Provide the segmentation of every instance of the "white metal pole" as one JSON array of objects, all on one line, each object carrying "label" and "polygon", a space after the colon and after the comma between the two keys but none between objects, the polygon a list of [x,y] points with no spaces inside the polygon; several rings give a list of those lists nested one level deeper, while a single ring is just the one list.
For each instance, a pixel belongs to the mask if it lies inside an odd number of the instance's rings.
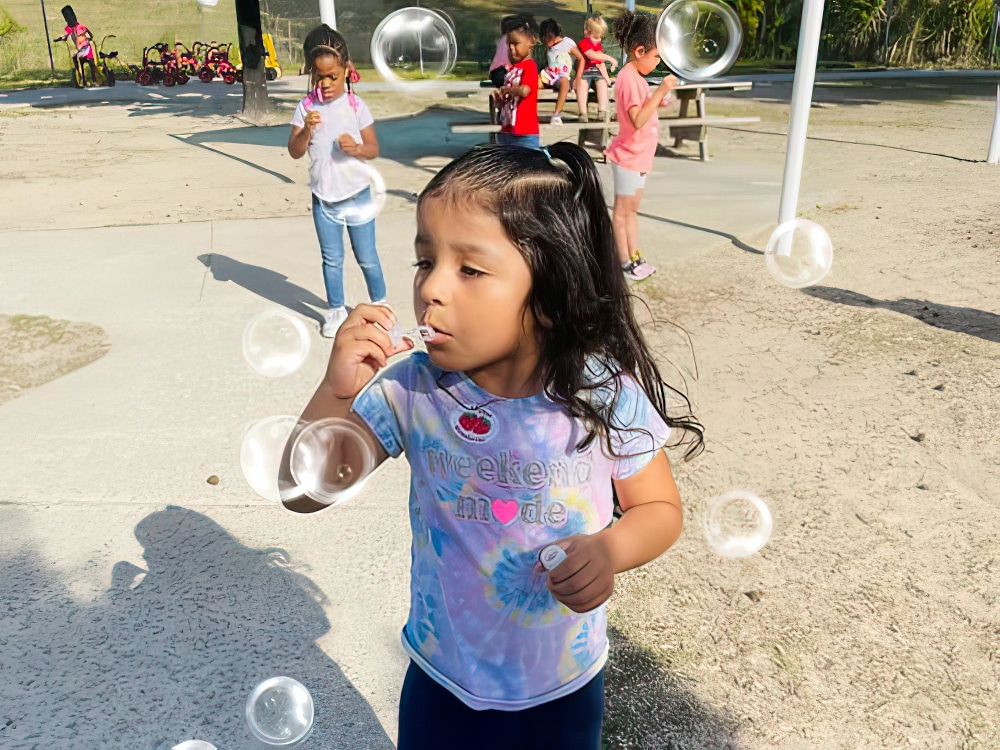
[{"label": "white metal pole", "polygon": [[625,0],[625,7],[626,11],[635,12],[635,0]]},{"label": "white metal pole", "polygon": [[808,123],[818,55],[818,49],[823,17],[824,0],[805,0],[802,14],[795,72],[793,82],[790,117],[778,223],[783,223],[796,217]]},{"label": "white metal pole", "polygon": [[997,87],[995,117],[991,137],[990,145],[987,159],[987,163],[994,164],[1000,164],[1000,83]]},{"label": "white metal pole", "polygon": [[321,22],[334,29],[337,29],[336,19],[335,0],[319,0],[319,5]]}]

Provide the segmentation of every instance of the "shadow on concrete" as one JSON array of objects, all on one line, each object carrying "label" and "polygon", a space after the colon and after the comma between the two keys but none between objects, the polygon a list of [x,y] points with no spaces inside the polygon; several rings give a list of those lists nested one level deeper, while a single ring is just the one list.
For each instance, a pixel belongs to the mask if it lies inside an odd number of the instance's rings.
[{"label": "shadow on concrete", "polygon": [[673,219],[639,211],[638,216],[652,220],[711,234],[727,239],[735,246],[743,251],[760,255],[764,255],[763,251],[744,242],[734,235],[720,230],[688,223]]},{"label": "shadow on concrete", "polygon": [[322,324],[324,315],[311,308],[328,309],[328,303],[310,291],[288,280],[286,276],[266,268],[242,262],[221,254],[212,253],[199,255],[198,260],[210,270],[215,280],[223,282],[230,281],[257,295]]},{"label": "shadow on concrete", "polygon": [[652,652],[631,642],[618,630],[609,626],[610,651],[605,679],[604,750],[739,750],[738,725],[735,719],[724,711],[704,704],[680,679],[663,666]]},{"label": "shadow on concrete", "polygon": [[[210,131],[212,137],[205,137],[206,133],[198,133],[186,136],[174,134],[167,134],[171,137],[184,143],[193,145],[202,149],[221,156],[270,175],[287,184],[294,184],[295,180],[285,175],[248,160],[205,145],[206,142],[221,142],[218,133],[226,131]],[[240,133],[251,130],[256,131],[264,131],[269,137],[272,131],[278,130],[278,128],[235,128],[230,130]],[[281,129],[283,137],[282,146],[287,142],[287,127]],[[236,143],[246,143],[248,140],[231,140],[225,142]]]},{"label": "shadow on concrete", "polygon": [[[982,163],[986,160],[970,159],[942,153],[926,151],[890,145],[813,136],[807,136],[807,140],[828,142],[893,150],[948,159],[966,163]],[[724,126],[717,126],[718,129],[754,134],[776,136],[787,138],[787,133],[778,131],[772,131]]]},{"label": "shadow on concrete", "polygon": [[142,545],[149,572],[123,561],[114,566],[111,589],[91,602],[77,600],[53,571],[52,563],[33,551],[0,556],[0,578],[5,605],[0,624],[0,652],[7,676],[0,684],[5,726],[0,725],[0,744],[10,748],[126,748],[164,750],[186,739],[203,739],[220,748],[264,748],[250,736],[244,717],[244,702],[256,683],[276,675],[292,676],[312,691],[316,717],[309,747],[393,748],[369,704],[315,642],[330,629],[322,605],[324,596],[308,578],[290,569],[288,554],[279,549],[255,549],[242,545],[213,520],[192,510],[171,506],[147,516],[136,526],[135,536]]},{"label": "shadow on concrete", "polygon": [[[482,120],[483,113],[475,109],[464,107],[431,106],[419,113],[378,120],[375,125],[380,147],[380,158],[394,161],[402,165],[434,174],[447,162],[487,139],[485,135],[455,135],[450,133],[448,123]],[[206,144],[235,144],[254,145],[286,149],[289,133],[289,125],[268,127],[232,127],[189,134],[170,134],[173,138],[267,173],[286,183],[295,182],[287,176],[241,158],[223,152]]]},{"label": "shadow on concrete", "polygon": [[817,298],[850,306],[886,309],[912,317],[930,326],[964,334],[990,341],[1000,343],[1000,315],[972,308],[943,305],[924,300],[910,299],[880,300],[848,290],[820,286],[802,289],[804,293]]},{"label": "shadow on concrete", "polygon": [[417,114],[379,120],[375,126],[380,145],[380,157],[392,160],[402,165],[434,174],[447,162],[459,156],[476,145],[488,141],[488,135],[451,134],[448,123],[481,121],[485,115],[482,111],[468,107],[431,106]]}]

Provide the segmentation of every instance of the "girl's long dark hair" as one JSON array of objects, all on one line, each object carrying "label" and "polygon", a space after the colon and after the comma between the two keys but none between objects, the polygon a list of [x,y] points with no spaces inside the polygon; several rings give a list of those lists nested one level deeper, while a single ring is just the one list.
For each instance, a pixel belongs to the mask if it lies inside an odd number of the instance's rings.
[{"label": "girl's long dark hair", "polygon": [[[632,310],[631,297],[616,255],[612,226],[595,164],[584,148],[562,141],[542,150],[493,145],[474,148],[445,167],[430,182],[419,197],[418,207],[429,198],[447,200],[461,209],[480,209],[496,216],[530,268],[533,283],[528,302],[534,318],[540,352],[537,375],[549,396],[588,426],[588,435],[581,448],[600,435],[614,456],[610,434],[619,427],[612,418],[621,391],[620,372],[633,374],[662,418],[675,430],[671,445],[686,444],[685,459],[695,456],[703,448],[703,428],[691,413],[688,398],[664,382]],[[675,408],[668,409],[668,393],[677,394],[686,406],[680,415]],[[591,365],[595,359],[607,367],[597,378]]]}]

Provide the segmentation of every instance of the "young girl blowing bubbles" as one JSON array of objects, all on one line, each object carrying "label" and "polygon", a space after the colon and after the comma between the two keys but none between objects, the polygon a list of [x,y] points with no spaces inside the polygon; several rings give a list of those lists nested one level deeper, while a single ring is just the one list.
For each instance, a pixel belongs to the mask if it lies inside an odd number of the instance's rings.
[{"label": "young girl blowing bubbles", "polygon": [[[577,145],[558,143],[545,150],[498,146],[477,147],[446,166],[418,198],[414,302],[417,319],[434,330],[426,349],[386,368],[388,358],[414,346],[407,340],[395,347],[386,333],[397,321],[390,308],[363,304],[354,309],[337,334],[326,376],[302,414],[303,423],[331,416],[348,418],[372,434],[380,462],[405,452],[411,468],[410,514],[412,531],[411,608],[401,639],[411,659],[400,696],[399,750],[538,749],[598,750],[601,738],[604,668],[608,653],[605,604],[612,593],[615,575],[653,560],[674,543],[681,530],[681,501],[663,448],[677,427],[672,443],[688,442],[690,456],[701,447],[701,426],[691,417],[667,417],[667,390],[637,324],[615,254],[612,229],[592,159]],[[565,560],[548,572],[539,564],[539,551],[553,543],[565,550]],[[310,513],[324,506],[304,498],[284,500],[290,510]],[[624,513],[613,526],[613,489]]]},{"label": "young girl blowing bubbles", "polygon": [[666,76],[652,93],[644,77],[655,69],[661,59],[655,43],[655,18],[645,13],[626,12],[615,21],[614,33],[623,50],[628,50],[629,61],[618,74],[614,89],[620,131],[605,152],[612,165],[615,197],[612,215],[615,244],[621,269],[626,277],[634,281],[643,280],[657,270],[642,258],[638,246],[638,212],[647,175],[652,167],[659,136],[658,121],[658,107],[669,102],[670,93],[677,83],[675,76]]},{"label": "young girl blowing bubbles", "polygon": [[293,159],[301,158],[308,150],[313,219],[321,248],[325,286],[330,309],[325,313],[321,334],[332,338],[348,315],[344,297],[343,268],[344,253],[343,227],[346,223],[353,251],[363,273],[370,299],[384,303],[386,287],[376,248],[373,199],[370,191],[371,171],[365,162],[378,156],[379,148],[372,115],[366,104],[351,91],[352,76],[356,76],[344,37],[324,24],[311,31],[304,41],[304,53],[313,91],[299,102],[293,117],[288,150]]}]

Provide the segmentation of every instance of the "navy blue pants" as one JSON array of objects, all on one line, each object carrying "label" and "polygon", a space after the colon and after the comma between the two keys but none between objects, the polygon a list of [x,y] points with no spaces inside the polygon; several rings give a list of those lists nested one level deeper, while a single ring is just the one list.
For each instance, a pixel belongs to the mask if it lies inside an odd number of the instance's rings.
[{"label": "navy blue pants", "polygon": [[398,750],[565,750],[600,750],[604,707],[604,670],[576,692],[541,705],[519,711],[475,710],[468,707],[411,661],[403,683],[400,705]]}]

